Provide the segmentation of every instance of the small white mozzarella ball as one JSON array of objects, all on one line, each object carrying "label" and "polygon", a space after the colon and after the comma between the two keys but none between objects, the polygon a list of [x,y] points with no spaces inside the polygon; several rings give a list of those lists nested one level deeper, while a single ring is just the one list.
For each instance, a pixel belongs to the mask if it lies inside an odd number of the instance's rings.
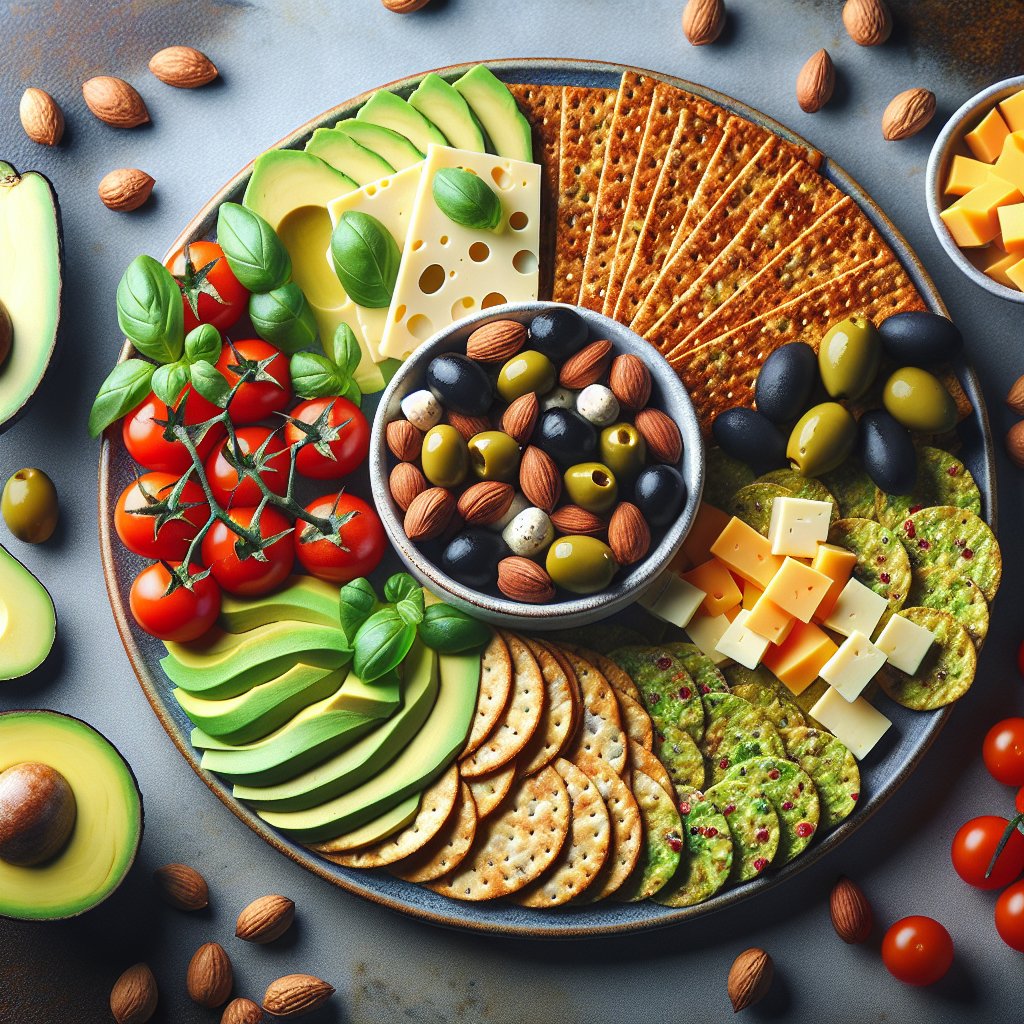
[{"label": "small white mozzarella ball", "polygon": [[607,386],[595,383],[587,386],[577,395],[576,408],[579,414],[595,426],[602,427],[612,424],[619,418],[620,407],[615,395]]},{"label": "small white mozzarella ball", "polygon": [[420,430],[424,432],[441,422],[443,412],[442,406],[431,392],[425,389],[410,393],[401,400],[400,407],[407,420]]},{"label": "small white mozzarella ball", "polygon": [[543,396],[540,401],[540,406],[542,411],[547,411],[554,408],[574,409],[576,402],[576,397],[577,393],[564,387],[558,386]]},{"label": "small white mozzarella ball", "polygon": [[517,491],[506,513],[499,519],[492,523],[487,525],[487,528],[497,533],[502,533],[509,524],[522,512],[531,507],[529,501],[522,493]]},{"label": "small white mozzarella ball", "polygon": [[531,506],[521,511],[503,531],[502,536],[506,544],[514,554],[529,558],[537,555],[549,546],[555,537],[555,530],[547,513],[536,507]]}]

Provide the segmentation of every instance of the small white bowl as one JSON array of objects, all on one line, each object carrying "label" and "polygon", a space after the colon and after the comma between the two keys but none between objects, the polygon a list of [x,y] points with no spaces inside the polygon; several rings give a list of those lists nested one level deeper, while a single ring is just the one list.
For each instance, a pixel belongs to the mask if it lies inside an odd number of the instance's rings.
[{"label": "small white bowl", "polygon": [[926,201],[931,224],[940,243],[951,259],[965,275],[990,293],[1017,303],[1024,303],[1024,291],[1008,287],[992,279],[972,263],[964,251],[957,245],[939,214],[949,203],[943,190],[950,164],[955,154],[970,155],[963,139],[997,103],[1024,88],[1024,76],[1017,76],[994,84],[971,98],[953,114],[937,137],[930,154],[926,177]]}]

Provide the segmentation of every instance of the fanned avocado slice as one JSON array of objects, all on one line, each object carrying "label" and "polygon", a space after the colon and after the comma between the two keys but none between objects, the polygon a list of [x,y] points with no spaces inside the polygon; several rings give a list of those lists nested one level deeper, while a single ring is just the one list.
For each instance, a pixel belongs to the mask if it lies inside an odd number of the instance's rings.
[{"label": "fanned avocado slice", "polygon": [[533,161],[532,133],[530,123],[520,111],[515,99],[504,84],[485,66],[479,64],[453,83],[454,88],[463,96],[483,127],[490,143],[490,149],[499,156],[529,162]]},{"label": "fanned avocado slice", "polygon": [[357,120],[374,124],[393,130],[406,138],[421,151],[425,153],[431,144],[446,146],[448,141],[440,130],[417,110],[400,97],[386,90],[379,90],[360,109],[356,115]]},{"label": "fanned avocado slice", "polygon": [[321,158],[331,166],[353,180],[361,187],[395,172],[395,168],[381,156],[359,144],[347,134],[336,129],[317,128],[307,143],[304,150]]},{"label": "fanned avocado slice", "polygon": [[389,163],[397,172],[419,163],[425,158],[425,154],[404,136],[388,128],[353,118],[336,123],[335,129],[347,135],[362,146],[374,152]]},{"label": "fanned avocado slice", "polygon": [[56,633],[56,616],[53,602],[47,590],[27,568],[0,546],[0,680],[14,679],[26,675],[43,663],[52,648]]},{"label": "fanned avocado slice", "polygon": [[453,147],[474,152],[486,152],[485,138],[479,121],[462,95],[451,85],[435,73],[429,73],[409,98],[408,102],[441,130]]},{"label": "fanned avocado slice", "polygon": [[240,633],[283,620],[288,620],[332,626],[340,626],[339,595],[338,587],[311,576],[293,576],[284,588],[263,596],[242,598],[224,593],[218,623],[227,632]]}]

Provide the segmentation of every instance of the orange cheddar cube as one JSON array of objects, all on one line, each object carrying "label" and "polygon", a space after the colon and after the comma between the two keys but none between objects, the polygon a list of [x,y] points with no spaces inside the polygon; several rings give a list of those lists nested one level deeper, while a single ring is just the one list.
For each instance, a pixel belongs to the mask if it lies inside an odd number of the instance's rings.
[{"label": "orange cheddar cube", "polygon": [[742,610],[751,610],[756,602],[763,592],[759,587],[748,581],[744,581],[742,585]]},{"label": "orange cheddar cube", "polygon": [[817,624],[797,622],[783,644],[769,648],[762,659],[762,663],[773,672],[794,695],[799,695],[817,678],[822,668],[837,651],[838,647]]},{"label": "orange cheddar cube", "polygon": [[856,562],[856,555],[847,549],[835,545],[820,544],[811,567],[833,580],[830,587],[820,603],[813,617],[816,621],[822,621],[827,618],[851,575]]},{"label": "orange cheddar cube", "polygon": [[993,108],[973,131],[967,133],[964,140],[976,159],[992,164],[999,156],[1004,142],[1009,133],[1010,129],[998,110]]},{"label": "orange cheddar cube", "polygon": [[747,629],[767,639],[773,644],[780,644],[784,642],[794,627],[795,621],[792,615],[782,609],[763,593],[751,609],[745,624]]},{"label": "orange cheddar cube", "polygon": [[786,557],[782,567],[765,589],[764,596],[790,615],[802,622],[809,622],[833,583],[830,577],[794,558]]},{"label": "orange cheddar cube", "polygon": [[741,604],[742,596],[737,584],[726,566],[714,557],[683,574],[682,578],[705,593],[702,609],[711,617],[722,615]]},{"label": "orange cheddar cube", "polygon": [[1012,184],[992,176],[987,183],[972,190],[939,214],[959,247],[970,247],[984,245],[996,238],[999,234],[998,207],[1022,202],[1024,197]]},{"label": "orange cheddar cube", "polygon": [[992,172],[992,168],[990,164],[960,155],[955,155],[951,164],[947,179],[945,190],[947,194],[962,196],[976,187],[985,184]]},{"label": "orange cheddar cube", "polygon": [[1011,288],[1015,287],[1014,283],[1006,275],[1006,271],[1022,258],[1019,253],[1006,253],[998,244],[994,243],[984,248],[972,250],[967,256],[975,267],[998,283]]},{"label": "orange cheddar cube", "polygon": [[1013,132],[1024,131],[1024,90],[1021,90],[999,103],[999,110],[1009,129]]},{"label": "orange cheddar cube", "polygon": [[769,541],[746,523],[733,516],[711,546],[711,553],[737,575],[743,579],[754,584],[763,590],[782,565],[782,558],[772,554]]},{"label": "orange cheddar cube", "polygon": [[1006,269],[1005,274],[1011,285],[1024,292],[1024,259],[1023,259]]},{"label": "orange cheddar cube", "polygon": [[1000,155],[990,172],[1014,185],[1024,193],[1024,131],[1016,131],[1007,136],[1002,148]]},{"label": "orange cheddar cube", "polygon": [[1002,242],[1008,254],[1024,254],[1024,203],[1018,203],[1008,206],[1000,207],[997,212]]},{"label": "orange cheddar cube", "polygon": [[680,549],[692,565],[700,565],[712,555],[712,545],[730,521],[730,515],[707,502],[701,502],[693,523]]}]

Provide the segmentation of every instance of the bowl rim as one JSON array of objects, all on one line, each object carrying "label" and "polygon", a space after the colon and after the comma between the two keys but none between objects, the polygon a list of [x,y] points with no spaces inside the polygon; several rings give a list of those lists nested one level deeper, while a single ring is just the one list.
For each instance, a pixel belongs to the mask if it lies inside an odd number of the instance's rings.
[{"label": "bowl rim", "polygon": [[992,279],[972,264],[963,251],[953,240],[940,216],[943,194],[940,184],[954,147],[961,140],[961,130],[968,119],[982,112],[982,107],[992,107],[1008,94],[1024,89],[1024,75],[1018,75],[992,84],[970,98],[951,115],[937,136],[930,153],[926,170],[925,197],[930,223],[943,249],[957,267],[968,277],[991,294],[1019,304],[1024,303],[1024,291],[1012,289]]}]

